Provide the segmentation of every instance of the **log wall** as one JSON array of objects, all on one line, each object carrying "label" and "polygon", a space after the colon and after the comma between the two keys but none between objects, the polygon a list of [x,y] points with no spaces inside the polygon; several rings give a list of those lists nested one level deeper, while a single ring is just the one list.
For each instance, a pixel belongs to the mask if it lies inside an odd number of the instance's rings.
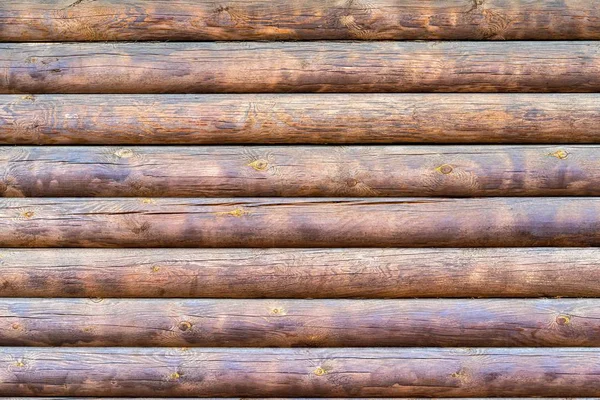
[{"label": "log wall", "polygon": [[3,0],[0,11],[0,399],[36,400],[226,398],[368,399],[473,398],[600,398],[600,8],[593,0],[224,0]]}]

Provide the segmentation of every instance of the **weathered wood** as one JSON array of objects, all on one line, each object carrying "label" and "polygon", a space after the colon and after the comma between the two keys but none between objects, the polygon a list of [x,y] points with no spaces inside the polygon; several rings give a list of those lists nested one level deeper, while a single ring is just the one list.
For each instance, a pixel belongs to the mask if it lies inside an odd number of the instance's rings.
[{"label": "weathered wood", "polygon": [[325,1],[305,0],[290,2],[285,0],[257,1],[228,0],[225,4],[207,0],[168,0],[150,2],[139,0],[34,0],[4,0],[0,5],[0,40],[9,41],[184,40],[303,40],[324,39],[395,40],[418,39],[532,39],[536,40],[561,39],[600,39],[600,10],[588,1],[514,0],[429,0],[425,2],[418,0]]},{"label": "weathered wood", "polygon": [[254,347],[369,347],[393,346],[492,347],[535,346],[600,346],[600,300],[550,299],[545,300],[503,299],[481,300],[422,299],[416,300],[246,300],[82,299],[0,299],[1,326],[0,346],[65,346]]},{"label": "weathered wood", "polygon": [[0,147],[0,171],[4,171],[0,181],[0,197],[135,197],[146,196],[169,197],[250,197],[355,196],[360,197],[412,196],[600,196],[600,146],[376,146],[327,147],[305,146],[285,147],[261,146],[240,146],[200,147]]},{"label": "weathered wood", "polygon": [[266,42],[194,43],[96,43],[28,44],[12,43],[0,44],[0,93],[220,93],[321,92],[600,92],[600,46],[595,42],[438,42],[326,42],[270,43]]},{"label": "weathered wood", "polygon": [[600,94],[451,94],[366,94],[150,95],[0,95],[0,143],[9,144],[181,144],[392,143],[600,143],[597,128],[600,124]]},{"label": "weathered wood", "polygon": [[598,264],[600,249],[570,248],[424,249],[143,249],[0,249],[0,297],[190,297],[219,298],[329,298],[358,297],[383,298],[450,297],[600,297],[600,268]]},{"label": "weathered wood", "polygon": [[54,199],[0,199],[0,246],[6,247],[471,247],[600,246],[600,198],[489,198],[485,199],[383,198],[364,199],[356,198],[325,199],[321,198],[292,199],[288,198],[152,199],[133,198],[129,199],[110,198],[89,200],[76,198]]},{"label": "weathered wood", "polygon": [[368,396],[476,397],[491,396],[600,396],[600,353],[598,348],[507,349],[461,348],[377,348],[266,349],[172,348],[52,348],[6,347],[0,353],[0,395],[7,396],[189,396],[299,396],[361,397]]}]

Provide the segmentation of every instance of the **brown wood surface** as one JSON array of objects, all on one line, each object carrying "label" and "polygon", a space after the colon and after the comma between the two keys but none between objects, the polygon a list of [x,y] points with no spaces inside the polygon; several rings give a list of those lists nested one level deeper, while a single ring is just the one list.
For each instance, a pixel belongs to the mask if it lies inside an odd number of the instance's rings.
[{"label": "brown wood surface", "polygon": [[10,43],[0,44],[0,93],[259,93],[282,92],[600,92],[600,45],[596,42],[309,42],[287,43],[282,42],[176,43]]},{"label": "brown wood surface", "polygon": [[0,143],[11,144],[233,144],[414,143],[600,143],[600,94],[415,94],[298,94],[146,95],[0,95]]},{"label": "brown wood surface", "polygon": [[593,1],[577,0],[562,1],[542,0],[429,0],[425,2],[418,0],[356,0],[302,0],[291,2],[286,0],[254,1],[230,0],[222,3],[206,0],[167,0],[149,2],[140,0],[5,0],[0,5],[0,41],[80,41],[133,40],[270,40],[355,39],[363,40],[450,39],[543,39],[600,39],[600,12]]},{"label": "brown wood surface", "polygon": [[172,396],[176,397],[211,396],[281,396],[378,397],[413,396],[417,397],[550,396],[600,396],[600,357],[598,348],[552,348],[546,349],[524,348],[470,349],[416,348],[275,349],[237,348],[55,348],[5,347],[0,354],[0,394],[4,396]]},{"label": "brown wood surface", "polygon": [[421,249],[136,249],[0,249],[0,297],[145,297],[261,298],[344,298],[486,297],[600,297],[600,248],[541,248],[439,249],[425,248]]},{"label": "brown wood surface", "polygon": [[556,246],[587,247],[600,245],[600,200],[596,198],[489,198],[485,199],[383,198],[366,199],[356,198],[325,199],[321,198],[240,198],[198,199],[108,198],[102,199],[56,198],[38,199],[0,199],[0,246],[5,247],[339,247],[515,247]]},{"label": "brown wood surface", "polygon": [[143,196],[172,197],[301,197],[305,196],[330,197],[348,196],[365,197],[410,196],[600,196],[600,146],[464,146],[353,146],[347,147],[299,146],[121,147],[0,147],[0,197],[139,197]]},{"label": "brown wood surface", "polygon": [[287,300],[279,299],[255,300],[208,299],[204,300],[126,299],[0,299],[1,316],[0,346],[74,346],[245,347],[376,347],[385,346],[502,347],[525,346],[600,346],[600,300],[552,299],[541,300],[525,299],[462,300],[453,299],[383,300]]}]

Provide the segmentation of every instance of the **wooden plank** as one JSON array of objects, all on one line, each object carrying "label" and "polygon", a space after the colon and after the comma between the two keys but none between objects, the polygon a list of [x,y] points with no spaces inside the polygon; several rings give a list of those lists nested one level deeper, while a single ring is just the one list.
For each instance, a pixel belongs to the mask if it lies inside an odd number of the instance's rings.
[{"label": "wooden plank", "polygon": [[255,300],[210,299],[204,300],[126,299],[0,299],[1,321],[0,346],[108,346],[179,347],[354,347],[433,346],[437,347],[594,346],[600,345],[600,300],[552,299],[541,300],[523,299],[462,300],[458,299],[380,300],[285,300],[281,299]]},{"label": "wooden plank", "polygon": [[524,247],[547,246],[594,247],[600,245],[600,200],[596,198],[497,198],[447,199],[425,198],[344,198],[334,199],[312,198],[245,198],[193,199],[111,198],[87,200],[78,198],[42,199],[0,199],[0,247]]},{"label": "wooden plank", "polygon": [[146,196],[169,197],[292,197],[319,196],[332,197],[347,196],[366,197],[409,196],[600,196],[600,146],[360,146],[342,147],[302,146],[134,147],[0,147],[0,169],[5,171],[0,183],[0,195],[7,197],[137,197]]},{"label": "wooden plank", "polygon": [[348,94],[166,95],[0,95],[0,144],[194,144],[385,143],[600,143],[600,135],[595,134],[600,123],[600,94],[412,94]]},{"label": "wooden plank", "polygon": [[597,264],[600,257],[600,248],[545,248],[445,249],[425,248],[421,249],[136,249],[0,249],[0,297],[144,297],[263,298],[358,298],[495,297],[600,297],[600,269]]},{"label": "wooden plank", "polygon": [[600,47],[594,42],[435,42],[326,42],[270,43],[266,42],[180,43],[82,43],[40,44],[6,43],[0,45],[0,93],[258,93],[281,92],[600,92]]},{"label": "wooden plank", "polygon": [[520,348],[513,349],[459,348],[365,348],[273,349],[205,348],[201,349],[171,348],[57,348],[7,347],[0,352],[0,396],[172,396],[176,397],[215,396],[294,396],[365,397],[404,397],[563,396],[599,396],[600,354],[598,348],[554,348],[550,349]]},{"label": "wooden plank", "polygon": [[303,0],[291,3],[285,0],[255,1],[230,0],[222,4],[207,0],[169,0],[146,2],[142,0],[97,0],[93,1],[55,0],[5,0],[0,6],[0,40],[11,41],[184,40],[284,40],[351,39],[365,40],[448,39],[462,40],[477,39],[529,39],[538,40],[561,39],[600,39],[600,11],[589,2],[581,0],[562,1],[496,0],[477,1],[463,0],[430,0],[426,4],[418,0],[325,1]]}]

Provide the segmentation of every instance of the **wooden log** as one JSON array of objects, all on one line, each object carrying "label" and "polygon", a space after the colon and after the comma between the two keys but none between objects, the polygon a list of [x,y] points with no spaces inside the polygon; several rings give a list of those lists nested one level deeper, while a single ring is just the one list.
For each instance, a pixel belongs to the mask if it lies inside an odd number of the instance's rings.
[{"label": "wooden log", "polygon": [[40,199],[0,199],[0,247],[526,247],[547,246],[594,247],[600,245],[600,200],[596,198],[488,198],[458,199],[414,198],[346,198],[332,199],[248,198],[192,199],[112,198],[87,200],[78,198]]},{"label": "wooden log", "polygon": [[589,2],[580,0],[566,2],[515,0],[492,0],[480,1],[458,0],[431,0],[425,3],[419,0],[332,1],[303,0],[292,3],[284,0],[252,1],[230,0],[222,4],[207,0],[178,0],[146,2],[142,0],[62,0],[58,1],[40,0],[5,0],[0,6],[0,40],[6,41],[191,40],[302,40],[325,39],[392,40],[435,39],[475,40],[486,39],[523,39],[540,40],[563,39],[600,39],[600,11]]},{"label": "wooden log", "polygon": [[597,265],[600,255],[600,249],[569,248],[424,249],[143,249],[0,249],[0,297],[84,297],[93,298],[126,297],[279,298],[345,298],[510,297],[600,297],[600,269]]},{"label": "wooden log", "polygon": [[600,143],[600,136],[596,132],[600,122],[600,94],[451,94],[333,94],[183,95],[33,95],[0,95],[0,143],[9,144],[276,144],[302,143],[312,144],[335,143],[551,143]]},{"label": "wooden log", "polygon": [[266,42],[180,43],[93,43],[31,44],[13,43],[0,44],[0,93],[249,93],[284,92],[600,92],[600,47],[594,42],[442,42],[438,43],[416,42],[328,42],[270,43]]},{"label": "wooden log", "polygon": [[6,171],[0,181],[0,196],[9,197],[229,197],[296,197],[317,196],[334,197],[345,196],[368,197],[403,196],[600,196],[600,146],[387,146],[317,147],[313,146],[191,147],[0,147],[0,169]]},{"label": "wooden log", "polygon": [[115,396],[232,397],[239,396],[376,397],[414,397],[583,396],[599,396],[600,354],[598,348],[557,348],[547,349],[525,348],[468,348],[361,348],[278,349],[236,348],[57,348],[5,347],[0,354],[0,396]]},{"label": "wooden log", "polygon": [[593,347],[600,345],[600,300],[552,299],[543,300],[523,299],[464,300],[456,299],[382,300],[239,300],[92,299],[0,299],[1,322],[0,346],[92,346],[195,347],[364,347],[423,346],[448,347],[577,346]]}]

